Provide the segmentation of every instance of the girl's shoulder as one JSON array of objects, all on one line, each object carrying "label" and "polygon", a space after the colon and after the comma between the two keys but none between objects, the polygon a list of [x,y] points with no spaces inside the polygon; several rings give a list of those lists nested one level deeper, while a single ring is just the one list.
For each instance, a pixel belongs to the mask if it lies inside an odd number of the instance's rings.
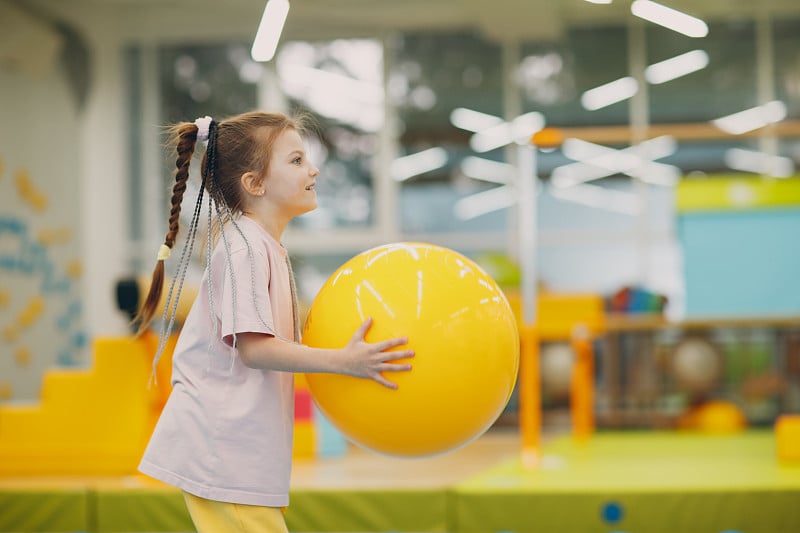
[{"label": "girl's shoulder", "polygon": [[[274,245],[273,240],[266,231],[261,228],[257,223],[246,217],[240,217],[239,219],[228,222],[223,228],[224,238],[227,242],[227,246],[231,254],[243,251],[250,251],[259,255],[267,255],[273,252]],[[219,251],[220,246],[223,242],[217,242],[217,248]],[[218,240],[223,241],[223,237]]]}]

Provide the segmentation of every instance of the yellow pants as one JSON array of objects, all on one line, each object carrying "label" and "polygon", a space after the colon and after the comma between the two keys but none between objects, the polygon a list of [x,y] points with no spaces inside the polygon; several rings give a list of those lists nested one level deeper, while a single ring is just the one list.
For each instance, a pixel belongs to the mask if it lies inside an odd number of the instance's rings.
[{"label": "yellow pants", "polygon": [[204,499],[190,494],[184,491],[183,495],[192,520],[199,533],[288,533],[283,514],[281,508],[228,503]]}]

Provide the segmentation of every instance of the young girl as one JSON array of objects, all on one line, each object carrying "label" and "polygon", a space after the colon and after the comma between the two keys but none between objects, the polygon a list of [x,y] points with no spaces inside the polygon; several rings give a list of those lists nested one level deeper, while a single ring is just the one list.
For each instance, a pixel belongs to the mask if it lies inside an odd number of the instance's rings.
[{"label": "young girl", "polygon": [[[213,219],[222,229],[215,247],[206,249],[206,267],[197,297],[183,325],[173,356],[172,391],[139,466],[141,472],[181,489],[198,532],[258,531],[287,532],[281,508],[287,506],[292,453],[294,372],[328,372],[371,379],[386,387],[397,388],[382,372],[410,370],[410,365],[393,361],[414,356],[410,350],[391,350],[407,343],[404,337],[369,344],[364,338],[372,322],[368,319],[358,328],[347,345],[337,349],[319,349],[300,345],[296,295],[292,271],[281,237],[290,220],[317,207],[315,185],[319,172],[307,157],[299,122],[281,114],[250,112],[217,122],[207,117],[172,127],[172,134],[178,153],[168,232],[159,252],[150,292],[138,317],[141,331],[151,322],[162,293],[165,260],[176,239],[181,203],[196,142],[207,142],[201,173],[202,185],[178,268],[163,316],[165,326],[156,364],[172,322],[194,242],[205,192],[208,200],[209,229]],[[175,280],[179,289],[173,300]]]}]

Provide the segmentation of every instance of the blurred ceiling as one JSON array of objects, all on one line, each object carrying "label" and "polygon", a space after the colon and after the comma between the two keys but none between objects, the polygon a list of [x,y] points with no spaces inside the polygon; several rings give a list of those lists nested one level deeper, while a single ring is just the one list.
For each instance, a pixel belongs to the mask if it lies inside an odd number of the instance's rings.
[{"label": "blurred ceiling", "polygon": [[[32,75],[44,73],[57,61],[62,50],[68,50],[77,95],[84,94],[88,82],[91,48],[107,49],[111,43],[133,44],[189,44],[236,40],[249,42],[255,35],[266,0],[0,0],[0,66],[7,65]],[[620,26],[632,20],[640,20],[630,14],[631,0],[614,0],[609,4],[597,4],[582,0],[291,0],[291,7],[282,40],[327,40],[336,38],[377,37],[395,32],[449,30],[474,31],[495,42],[517,38],[527,41],[556,41],[572,27]],[[712,22],[772,17],[776,20],[800,17],[800,0],[662,0],[667,5]]]},{"label": "blurred ceiling", "polygon": [[[630,0],[615,0],[610,4],[595,4],[582,0],[400,0],[303,0],[292,3],[291,31],[304,31],[303,25],[318,28],[331,27],[343,32],[362,32],[376,28],[391,30],[407,30],[429,28],[477,28],[489,38],[501,40],[515,37],[546,40],[557,38],[565,27],[572,26],[619,24],[630,18]],[[669,6],[703,18],[714,19],[750,16],[757,11],[777,14],[800,13],[800,0],[702,0],[665,0]]]},{"label": "blurred ceiling", "polygon": [[[500,40],[517,37],[535,40],[556,39],[565,27],[619,24],[632,17],[629,12],[630,0],[615,0],[610,4],[596,4],[580,0],[293,0],[284,38],[321,39],[340,37],[373,36],[384,32],[445,28],[477,29],[491,39]],[[263,0],[94,0],[0,0],[0,5],[10,3],[46,16],[66,19],[80,26],[101,19],[118,21],[111,29],[130,39],[180,39],[254,35],[265,4]],[[710,21],[750,17],[762,13],[777,17],[800,14],[800,0],[663,0],[664,4]],[[4,21],[0,17],[0,36]]]}]

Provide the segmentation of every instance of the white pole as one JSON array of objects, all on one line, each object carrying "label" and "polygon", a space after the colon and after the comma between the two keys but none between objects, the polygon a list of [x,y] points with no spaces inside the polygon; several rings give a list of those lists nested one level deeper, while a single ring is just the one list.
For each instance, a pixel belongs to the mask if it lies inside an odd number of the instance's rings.
[{"label": "white pole", "polygon": [[[518,39],[511,39],[503,42],[501,51],[502,71],[502,91],[503,119],[509,123],[522,114],[522,101],[518,84],[515,79],[515,74],[520,62],[520,44]],[[518,205],[507,210],[509,234],[508,245],[509,255],[519,261],[521,253],[519,246],[519,236],[515,231],[519,225],[521,206]],[[504,153],[507,163],[517,167],[517,152],[514,148],[515,144],[504,147]]]},{"label": "white pole", "polygon": [[[631,134],[630,144],[634,145],[646,140],[650,121],[649,112],[648,86],[644,76],[644,72],[647,64],[645,26],[642,20],[637,17],[631,17],[628,29],[629,67],[630,76],[637,80],[638,90],[629,103]],[[650,258],[649,231],[647,216],[648,190],[647,184],[642,179],[634,179],[633,188],[638,200],[639,209],[636,223],[637,281],[643,284],[647,282],[648,264]]]},{"label": "white pole", "polygon": [[399,121],[395,107],[387,90],[392,68],[392,60],[395,55],[395,36],[391,34],[385,34],[382,38],[383,59],[384,117],[383,127],[378,131],[378,150],[373,162],[373,184],[375,223],[377,227],[377,233],[383,242],[397,241],[401,233],[400,228],[399,210],[401,190],[402,185],[389,176],[389,169],[393,160],[397,157],[399,132],[398,127]]},{"label": "white pole", "polygon": [[164,239],[164,223],[167,217],[166,207],[169,202],[165,196],[170,184],[164,175],[159,125],[161,120],[161,95],[158,80],[158,58],[156,46],[152,43],[142,44],[139,58],[140,76],[140,111],[141,174],[139,181],[141,202],[138,225],[140,230],[138,246],[135,250],[133,263],[138,271],[149,272],[153,264],[153,251]]},{"label": "white pole", "polygon": [[[774,54],[772,24],[771,16],[765,7],[761,6],[756,18],[756,41],[757,97],[759,106],[775,100],[774,65]],[[775,133],[775,126],[773,122],[763,129],[759,139],[759,150],[771,156],[778,156],[778,139]]]}]

